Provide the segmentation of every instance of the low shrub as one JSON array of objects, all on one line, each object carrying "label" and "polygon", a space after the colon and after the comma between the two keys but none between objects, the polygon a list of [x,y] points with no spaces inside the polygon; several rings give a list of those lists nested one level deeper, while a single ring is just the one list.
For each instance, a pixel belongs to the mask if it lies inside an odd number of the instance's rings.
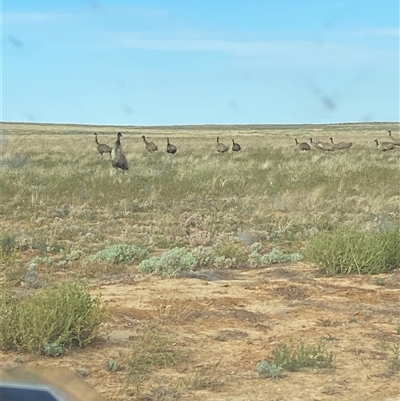
[{"label": "low shrub", "polygon": [[285,253],[277,248],[273,248],[271,252],[263,254],[259,252],[261,252],[261,245],[258,243],[256,243],[250,246],[249,260],[251,268],[260,268],[265,267],[272,264],[294,262],[302,259],[304,257],[299,252],[291,253]]},{"label": "low shrub", "polygon": [[214,259],[213,267],[216,269],[220,269],[222,270],[227,269],[231,269],[236,267],[237,266],[237,262],[235,258],[228,258],[224,256],[219,256]]},{"label": "low shrub", "polygon": [[144,273],[150,273],[166,277],[177,277],[184,271],[190,271],[195,270],[198,264],[198,260],[196,256],[185,248],[176,247],[164,253],[159,257],[154,256],[141,262],[138,267],[138,270]]},{"label": "low shrub", "polygon": [[245,263],[248,259],[248,255],[241,245],[227,241],[217,243],[213,248],[216,257],[222,257],[225,259],[235,260],[236,263],[241,264]]},{"label": "low shrub", "polygon": [[1,238],[0,243],[0,263],[2,262],[6,264],[10,264],[15,260],[16,256],[16,244],[15,237],[8,235],[6,235]]},{"label": "low shrub", "polygon": [[94,255],[89,258],[89,262],[98,261],[115,264],[134,261],[135,262],[140,262],[148,253],[147,249],[135,245],[121,244],[114,244],[98,252]]},{"label": "low shrub", "polygon": [[381,231],[370,233],[359,232],[352,228],[342,228],[334,231],[317,234],[314,238],[309,241],[306,248],[306,258],[311,262],[323,268],[328,275],[347,274],[351,273],[366,274],[373,274],[386,272],[396,268],[400,267],[400,228],[390,231]]},{"label": "low shrub", "polygon": [[214,252],[212,248],[204,247],[205,246],[200,246],[193,249],[192,254],[196,257],[197,261],[197,268],[204,268],[213,266],[215,261],[215,256]]},{"label": "low shrub", "polygon": [[256,368],[257,371],[260,377],[267,377],[275,380],[279,378],[281,373],[283,369],[281,366],[274,364],[269,364],[269,362],[265,360],[264,360],[257,363]]},{"label": "low shrub", "polygon": [[60,286],[43,288],[25,297],[12,297],[2,289],[0,296],[0,314],[1,318],[0,331],[0,348],[4,350],[10,349],[21,350],[36,353],[43,353],[53,356],[61,355],[65,347],[75,346],[83,347],[90,343],[96,336],[100,325],[105,319],[105,310],[100,304],[100,297],[92,298],[88,285],[83,281],[60,284]]},{"label": "low shrub", "polygon": [[382,349],[385,351],[387,360],[386,358],[387,365],[390,371],[396,372],[400,372],[400,344],[396,343],[389,344],[385,343],[383,344],[382,345]]}]

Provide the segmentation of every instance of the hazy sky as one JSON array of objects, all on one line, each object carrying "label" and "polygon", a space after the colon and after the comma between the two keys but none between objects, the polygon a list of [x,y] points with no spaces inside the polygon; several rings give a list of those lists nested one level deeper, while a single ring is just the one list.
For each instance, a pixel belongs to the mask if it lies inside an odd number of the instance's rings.
[{"label": "hazy sky", "polygon": [[97,1],[75,0],[2,0],[2,121],[49,122],[126,125],[293,123],[316,123],[378,121],[399,121],[399,0],[111,0]]}]

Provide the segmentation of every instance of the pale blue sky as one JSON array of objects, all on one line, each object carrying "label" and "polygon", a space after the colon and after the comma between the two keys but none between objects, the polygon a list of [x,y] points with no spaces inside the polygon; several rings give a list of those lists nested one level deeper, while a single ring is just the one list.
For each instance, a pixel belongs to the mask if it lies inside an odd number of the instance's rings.
[{"label": "pale blue sky", "polygon": [[399,121],[399,0],[108,0],[98,1],[76,0],[2,0],[2,121],[137,125],[202,124],[274,124],[376,121]]}]

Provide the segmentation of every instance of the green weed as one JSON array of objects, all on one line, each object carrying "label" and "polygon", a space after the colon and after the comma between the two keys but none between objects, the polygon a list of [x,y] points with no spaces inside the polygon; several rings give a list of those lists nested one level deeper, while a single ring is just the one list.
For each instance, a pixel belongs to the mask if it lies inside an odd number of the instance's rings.
[{"label": "green weed", "polygon": [[10,296],[5,290],[1,290],[0,305],[0,315],[1,319],[0,332],[0,349],[12,349],[38,353],[42,352],[48,355],[56,356],[63,354],[62,349],[74,345],[83,347],[90,343],[96,336],[100,325],[105,319],[105,310],[100,304],[100,298],[92,298],[87,284],[83,282],[72,282],[62,284],[57,287],[49,287],[41,289],[25,297]]},{"label": "green weed", "polygon": [[306,345],[302,342],[298,345],[288,345],[285,343],[280,344],[273,352],[273,363],[278,366],[280,366],[286,370],[295,372],[306,369],[328,369],[333,367],[334,361],[334,354],[326,350],[324,345],[321,343],[317,345]]},{"label": "green weed", "polygon": [[267,377],[276,380],[279,378],[281,373],[283,369],[281,366],[275,364],[271,364],[265,360],[261,360],[263,361],[258,362],[256,366],[256,369],[260,377]]},{"label": "green weed", "polygon": [[16,244],[15,237],[10,235],[5,235],[1,238],[0,243],[0,262],[4,263],[5,265],[9,265],[13,263],[15,261],[16,257]]},{"label": "green weed", "polygon": [[108,359],[105,365],[105,369],[109,372],[111,372],[113,373],[117,371],[119,367],[119,365],[114,359],[110,358],[111,359]]},{"label": "green weed", "polygon": [[392,371],[396,372],[400,371],[400,344],[396,343],[391,344],[383,343],[382,347],[386,354],[386,360],[388,368]]},{"label": "green weed", "polygon": [[351,228],[341,228],[331,232],[327,232],[318,234],[308,242],[306,249],[306,256],[309,261],[323,268],[328,275],[356,273],[361,274],[366,274],[383,273],[394,269],[400,266],[400,228],[393,231],[381,231],[364,233]]}]

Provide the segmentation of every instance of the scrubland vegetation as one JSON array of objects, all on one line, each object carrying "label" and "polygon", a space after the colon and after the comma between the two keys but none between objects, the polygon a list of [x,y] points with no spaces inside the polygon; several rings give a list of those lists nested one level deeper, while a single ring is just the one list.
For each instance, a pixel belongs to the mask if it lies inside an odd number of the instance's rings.
[{"label": "scrubland vegetation", "polygon": [[[247,246],[257,241],[265,244],[267,249],[277,246],[289,251],[296,251],[317,234],[346,226],[365,232],[396,229],[399,219],[399,148],[387,154],[374,148],[373,137],[387,135],[383,125],[316,128],[216,128],[141,130],[137,128],[124,131],[123,146],[131,167],[126,177],[116,175],[108,160],[102,160],[95,147],[91,130],[86,127],[81,132],[59,127],[60,132],[51,133],[52,126],[43,126],[30,134],[29,126],[6,125],[1,167],[2,201],[1,211],[4,221],[14,222],[2,232],[16,240],[17,247],[70,251],[82,251],[86,254],[121,242],[160,249],[170,249],[177,246],[184,247],[208,246],[227,239]],[[328,153],[314,149],[303,153],[294,145],[294,138],[323,138],[332,135],[353,140],[354,148]],[[215,138],[218,133],[228,143],[233,136],[243,144],[242,153],[217,154]],[[144,132],[159,144],[159,153],[150,154],[145,151],[139,135]],[[176,155],[165,154],[165,136],[174,134],[178,150]],[[115,140],[114,130],[103,132],[98,129],[102,141],[111,145]]]},{"label": "scrubland vegetation", "polygon": [[[348,124],[319,126],[135,127],[87,127],[54,125],[4,124],[2,136],[2,156],[0,164],[1,204],[0,272],[1,286],[0,317],[3,323],[0,333],[0,348],[59,356],[72,346],[85,346],[95,340],[101,326],[109,317],[98,296],[89,293],[89,285],[106,282],[131,283],[138,274],[156,274],[163,278],[200,277],[218,271],[267,268],[275,264],[300,262],[310,264],[323,275],[391,273],[400,266],[400,147],[384,153],[375,147],[374,139],[387,140],[387,130],[398,131],[396,124]],[[185,353],[168,351],[170,340],[164,330],[145,327],[138,335],[131,358],[127,363],[125,391],[132,387],[138,389],[150,370],[158,366],[172,366],[185,359]],[[282,370],[295,371],[304,368],[332,368],[335,357],[323,345],[307,346],[302,343],[296,349],[283,344],[276,348],[270,361],[259,362],[256,369],[260,377],[282,378]],[[93,132],[98,132],[100,142],[112,146],[117,131],[123,132],[122,147],[130,168],[124,175],[116,173],[107,157],[101,158],[95,147]],[[353,141],[351,149],[326,152],[315,149],[303,153],[296,147],[295,140],[308,141],[310,137],[326,142],[332,135],[336,141]],[[233,137],[242,147],[241,152],[217,154],[216,136],[229,146]],[[217,387],[223,384],[211,376],[206,384],[193,376],[188,388]],[[158,153],[148,153],[141,138],[143,134],[158,145]],[[393,370],[398,370],[398,348],[390,347],[392,355],[388,362]],[[177,147],[177,154],[166,154],[166,137]]]}]

